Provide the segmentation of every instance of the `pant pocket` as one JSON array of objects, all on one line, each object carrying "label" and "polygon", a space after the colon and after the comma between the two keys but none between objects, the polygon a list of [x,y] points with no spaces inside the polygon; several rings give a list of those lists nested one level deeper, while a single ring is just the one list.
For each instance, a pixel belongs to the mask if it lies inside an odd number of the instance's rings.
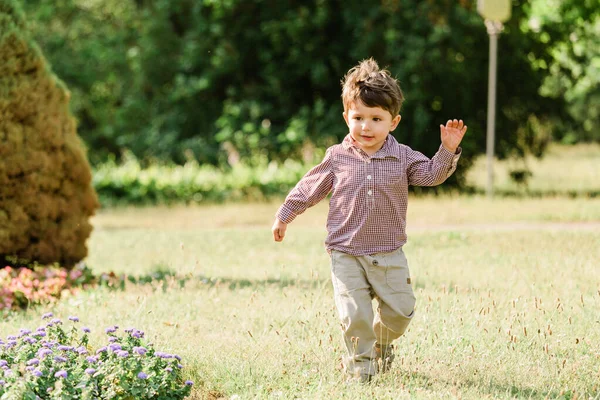
[{"label": "pant pocket", "polygon": [[388,257],[385,274],[386,284],[394,292],[412,292],[412,284],[408,264],[403,252],[399,250],[390,257]]}]

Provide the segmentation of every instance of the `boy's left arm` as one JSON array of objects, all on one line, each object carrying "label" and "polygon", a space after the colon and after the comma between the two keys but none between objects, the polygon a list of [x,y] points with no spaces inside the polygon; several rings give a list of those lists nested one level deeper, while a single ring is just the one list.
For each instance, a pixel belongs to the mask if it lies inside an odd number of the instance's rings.
[{"label": "boy's left arm", "polygon": [[467,126],[460,120],[448,120],[446,125],[440,125],[441,137],[441,145],[437,153],[430,159],[421,153],[410,149],[408,150],[407,159],[407,171],[408,181],[410,185],[421,186],[433,186],[438,185],[445,181],[455,171],[461,152],[459,145],[467,130]]}]

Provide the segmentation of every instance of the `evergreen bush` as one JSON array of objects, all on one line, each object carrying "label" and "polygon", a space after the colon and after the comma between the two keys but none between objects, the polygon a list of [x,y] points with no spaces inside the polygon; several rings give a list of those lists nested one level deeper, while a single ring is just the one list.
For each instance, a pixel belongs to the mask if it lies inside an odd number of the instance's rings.
[{"label": "evergreen bush", "polygon": [[92,229],[89,219],[99,204],[91,183],[91,172],[84,147],[76,132],[76,123],[69,110],[69,93],[66,87],[52,72],[44,56],[28,34],[23,13],[14,0],[0,0],[0,258],[13,265],[37,261],[42,264],[59,263],[67,267],[72,266],[87,255],[86,241]]}]

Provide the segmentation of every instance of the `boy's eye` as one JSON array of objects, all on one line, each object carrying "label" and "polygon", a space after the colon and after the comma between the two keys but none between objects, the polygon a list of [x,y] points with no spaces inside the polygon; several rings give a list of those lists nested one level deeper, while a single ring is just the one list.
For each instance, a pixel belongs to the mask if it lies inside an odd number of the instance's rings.
[{"label": "boy's eye", "polygon": [[374,117],[374,121],[378,122],[382,120],[381,119],[376,117],[375,119]]},{"label": "boy's eye", "polygon": [[355,116],[354,119],[357,120],[361,120],[362,118],[363,117]]}]

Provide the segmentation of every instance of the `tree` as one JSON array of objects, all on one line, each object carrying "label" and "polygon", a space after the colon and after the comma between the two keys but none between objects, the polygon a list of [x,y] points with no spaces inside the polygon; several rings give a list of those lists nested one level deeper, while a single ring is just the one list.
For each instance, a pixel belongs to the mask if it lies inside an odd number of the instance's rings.
[{"label": "tree", "polygon": [[540,90],[542,95],[549,98],[562,99],[566,102],[566,109],[570,118],[564,119],[560,129],[556,131],[558,138],[568,143],[580,141],[600,141],[600,8],[595,0],[534,0],[530,19],[523,28],[538,35],[540,41],[547,44],[545,53],[550,57],[531,54],[531,61],[534,68],[544,71],[546,75]]},{"label": "tree", "polygon": [[[399,79],[407,98],[402,114],[402,122],[394,134],[401,141],[431,156],[440,144],[438,126],[449,118],[464,118],[470,128],[464,142],[463,166],[468,166],[472,158],[485,150],[488,56],[488,35],[472,1],[420,0],[308,0],[294,1],[262,0],[195,1],[189,0],[123,0],[121,8],[108,7],[116,0],[100,0],[93,5],[79,0],[66,0],[57,5],[49,0],[31,0],[26,4],[39,15],[43,7],[57,11],[45,20],[77,19],[70,24],[79,50],[68,52],[52,46],[59,67],[69,68],[61,59],[68,59],[71,64],[82,65],[84,56],[95,61],[86,64],[91,72],[83,88],[104,87],[105,100],[97,103],[99,111],[78,112],[83,137],[90,146],[118,154],[114,149],[126,148],[142,159],[163,159],[180,163],[191,157],[203,163],[227,165],[227,153],[238,155],[246,162],[298,158],[309,145],[322,148],[339,141],[347,132],[342,116],[339,82],[345,72],[360,60],[372,56]],[[565,117],[563,98],[541,97],[539,89],[547,72],[531,66],[532,55],[550,64],[552,56],[536,33],[523,28],[530,16],[529,1],[513,0],[513,15],[501,37],[498,87],[497,154],[502,157],[528,153],[541,154],[559,121]],[[51,43],[45,36],[60,38],[68,33],[51,30],[57,23],[47,22],[39,32],[40,40]],[[107,51],[107,38],[114,38],[115,53]],[[83,98],[94,96],[85,89],[76,92]],[[108,29],[112,24],[119,27],[120,36]],[[451,178],[460,180],[465,167]],[[104,85],[110,75],[114,86]],[[86,37],[73,32],[92,32]],[[75,75],[72,82],[80,87]]]},{"label": "tree", "polygon": [[57,262],[69,267],[87,256],[86,241],[92,229],[88,219],[99,205],[91,184],[91,174],[84,147],[76,133],[76,124],[68,108],[70,94],[64,85],[52,72],[40,50],[30,38],[25,23],[25,17],[14,0],[0,0],[0,258],[14,264],[34,262],[45,264]]}]

